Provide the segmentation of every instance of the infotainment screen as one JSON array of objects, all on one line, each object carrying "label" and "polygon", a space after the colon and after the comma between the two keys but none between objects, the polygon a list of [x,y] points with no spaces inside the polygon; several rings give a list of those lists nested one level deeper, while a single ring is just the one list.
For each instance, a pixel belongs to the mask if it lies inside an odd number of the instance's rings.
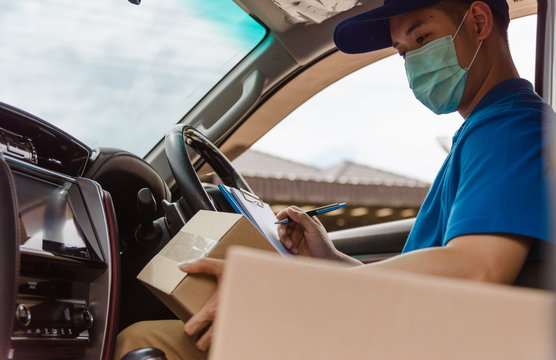
[{"label": "infotainment screen", "polygon": [[72,202],[77,201],[82,201],[77,186],[69,182],[61,184],[55,184],[14,172],[18,202],[21,230],[20,248],[38,250],[69,257],[93,260],[98,260],[98,256],[90,249],[89,242],[82,230],[75,214]]}]

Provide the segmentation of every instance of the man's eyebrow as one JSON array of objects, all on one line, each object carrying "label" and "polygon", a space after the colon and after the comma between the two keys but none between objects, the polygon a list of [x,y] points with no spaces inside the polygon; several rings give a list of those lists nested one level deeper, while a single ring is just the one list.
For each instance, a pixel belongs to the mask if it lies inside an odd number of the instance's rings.
[{"label": "man's eyebrow", "polygon": [[[406,30],[405,35],[408,36],[417,28],[425,23],[423,20],[419,20],[412,25]],[[399,42],[395,41],[392,44],[393,47],[396,48],[399,46]]]},{"label": "man's eyebrow", "polygon": [[408,36],[418,27],[424,24],[425,22],[421,20],[419,21],[418,21],[411,26],[410,26],[406,32],[406,36]]}]

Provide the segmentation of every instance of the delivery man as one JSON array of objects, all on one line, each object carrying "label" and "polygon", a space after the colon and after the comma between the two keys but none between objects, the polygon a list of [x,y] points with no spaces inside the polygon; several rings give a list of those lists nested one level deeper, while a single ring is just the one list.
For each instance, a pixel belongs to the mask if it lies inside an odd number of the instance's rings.
[{"label": "delivery man", "polygon": [[[319,220],[308,216],[299,208],[291,207],[277,214],[278,219],[289,217],[292,221],[278,227],[281,241],[290,253],[351,263],[360,271],[371,271],[375,268],[387,268],[428,274],[496,283],[513,284],[527,259],[538,258],[542,245],[549,242],[546,187],[547,172],[543,153],[542,124],[555,117],[552,109],[536,94],[528,81],[520,79],[510,54],[507,39],[509,12],[506,0],[469,1],[465,0],[386,0],[383,6],[343,21],[335,28],[334,39],[339,50],[348,53],[361,53],[393,46],[405,60],[405,68],[410,86],[417,98],[437,115],[458,111],[465,120],[454,136],[452,148],[421,208],[402,254],[380,262],[366,265],[336,250]],[[198,355],[188,355],[192,339],[180,333],[181,323],[176,321],[138,323],[123,331],[118,340],[117,356],[135,348],[150,346],[161,348],[168,353],[188,359]],[[212,335],[212,324],[217,312],[217,294],[185,324],[185,334],[200,335],[195,345],[202,350],[208,350]],[[207,259],[180,265],[181,269],[189,273],[209,273],[219,278],[223,270],[223,262]],[[168,339],[169,328],[181,338]],[[161,331],[157,326],[167,326],[165,335],[155,335]]]}]

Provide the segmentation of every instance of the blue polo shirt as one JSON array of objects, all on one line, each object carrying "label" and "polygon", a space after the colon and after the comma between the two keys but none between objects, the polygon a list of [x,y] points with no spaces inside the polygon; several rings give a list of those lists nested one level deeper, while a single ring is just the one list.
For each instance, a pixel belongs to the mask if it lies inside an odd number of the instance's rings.
[{"label": "blue polo shirt", "polygon": [[531,84],[523,79],[509,79],[495,86],[477,105],[454,136],[451,150],[437,176],[421,208],[405,246],[403,252],[429,247],[444,246],[452,239],[462,235],[492,233],[504,233],[528,236],[540,240],[533,247],[530,257],[538,251],[539,243],[551,241],[548,232],[548,193],[547,188],[549,173],[543,150],[543,124],[547,125],[555,120],[554,111],[535,93]]}]

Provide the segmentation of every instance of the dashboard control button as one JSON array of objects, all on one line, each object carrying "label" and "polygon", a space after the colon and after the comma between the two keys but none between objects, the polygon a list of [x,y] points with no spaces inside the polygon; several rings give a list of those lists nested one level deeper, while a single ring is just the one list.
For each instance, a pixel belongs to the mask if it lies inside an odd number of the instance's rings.
[{"label": "dashboard control button", "polygon": [[81,332],[83,330],[89,329],[93,326],[94,320],[93,314],[91,310],[85,307],[80,308],[75,308],[72,313],[72,321],[77,332]]},{"label": "dashboard control button", "polygon": [[17,306],[16,313],[16,319],[18,322],[22,327],[26,327],[30,325],[31,319],[31,312],[28,307],[24,304],[20,304]]}]

